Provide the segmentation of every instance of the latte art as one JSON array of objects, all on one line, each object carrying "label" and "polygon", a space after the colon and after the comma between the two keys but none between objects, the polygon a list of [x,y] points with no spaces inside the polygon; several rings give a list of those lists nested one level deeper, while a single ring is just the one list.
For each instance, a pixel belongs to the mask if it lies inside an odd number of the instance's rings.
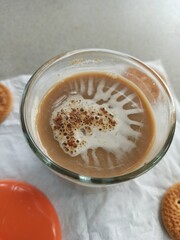
[{"label": "latte art", "polygon": [[[80,154],[85,163],[89,164],[90,157],[94,161],[94,165],[99,166],[100,164],[96,150],[100,148],[113,154],[117,161],[121,161],[121,157],[135,148],[137,139],[142,135],[140,130],[143,125],[143,122],[132,120],[127,116],[135,114],[143,114],[143,110],[141,107],[139,97],[134,93],[130,94],[126,93],[128,89],[124,88],[120,89],[120,84],[115,84],[106,90],[103,89],[107,86],[105,80],[101,79],[96,87],[96,93],[94,90],[92,79],[88,79],[85,86],[83,80],[80,81],[80,85],[74,84],[76,85],[70,87],[75,90],[72,95],[62,97],[65,100],[55,107],[51,117],[50,124],[52,128],[54,137],[59,143],[60,147],[68,154],[73,157]],[[90,97],[94,91],[94,96],[90,99],[86,99],[81,95],[86,92]],[[130,104],[129,109],[124,109],[125,104]],[[113,165],[109,158],[109,168]],[[136,131],[132,126],[132,125],[136,126]],[[88,154],[89,149],[93,150]]]},{"label": "latte art", "polygon": [[136,168],[145,161],[153,144],[155,135],[155,127],[153,113],[149,104],[144,95],[133,83],[122,77],[104,73],[96,72],[86,72],[75,74],[62,80],[49,91],[44,97],[39,107],[37,118],[37,128],[41,142],[50,158],[58,164],[65,168],[83,175],[99,177],[115,176],[129,172]]}]

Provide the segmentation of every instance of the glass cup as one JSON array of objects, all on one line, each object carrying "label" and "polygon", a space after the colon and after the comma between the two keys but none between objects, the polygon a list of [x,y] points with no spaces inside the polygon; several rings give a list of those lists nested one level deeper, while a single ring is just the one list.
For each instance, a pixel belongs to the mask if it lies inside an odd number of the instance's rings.
[{"label": "glass cup", "polygon": [[[176,119],[174,103],[170,92],[166,83],[158,73],[154,70],[139,60],[126,54],[114,51],[102,49],[84,49],[66,53],[63,55],[56,56],[41,66],[32,76],[25,87],[21,104],[21,123],[24,134],[31,148],[42,162],[53,171],[57,174],[65,178],[74,182],[89,186],[108,185],[117,183],[132,179],[148,171],[160,161],[167,151],[172,141],[175,129]],[[105,72],[111,74],[122,75],[129,81],[136,85],[146,96],[154,114],[156,129],[156,134],[155,141],[147,158],[140,166],[130,172],[113,177],[99,178],[82,175],[64,168],[59,164],[55,163],[47,154],[40,141],[36,127],[36,116],[40,102],[49,89],[53,88],[53,85],[61,81],[68,76],[78,73],[92,71]]]}]

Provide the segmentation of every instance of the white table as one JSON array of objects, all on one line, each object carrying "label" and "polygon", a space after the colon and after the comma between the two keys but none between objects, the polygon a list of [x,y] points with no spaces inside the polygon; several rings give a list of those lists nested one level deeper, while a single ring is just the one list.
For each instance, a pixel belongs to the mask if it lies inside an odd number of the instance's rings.
[{"label": "white table", "polygon": [[0,79],[3,79],[21,74],[31,74],[43,63],[50,58],[62,52],[82,48],[88,48],[93,47],[106,48],[125,52],[135,56],[143,60],[148,60],[161,59],[168,73],[177,96],[180,90],[180,52],[180,0],[129,0],[125,1],[121,0],[93,0],[89,1],[81,0],[76,1],[72,0],[64,1],[66,0],[41,0],[37,1],[19,0],[15,1],[11,0],[0,0],[0,52],[1,59],[0,70]]}]

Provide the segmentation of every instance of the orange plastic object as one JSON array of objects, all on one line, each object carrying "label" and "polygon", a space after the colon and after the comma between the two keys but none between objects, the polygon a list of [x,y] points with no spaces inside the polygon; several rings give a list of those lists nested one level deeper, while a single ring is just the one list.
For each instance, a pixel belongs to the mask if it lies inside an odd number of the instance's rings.
[{"label": "orange plastic object", "polygon": [[0,183],[0,240],[61,240],[61,232],[58,217],[54,208],[51,203],[48,199],[41,191],[34,187],[26,183],[12,180],[1,180]]}]

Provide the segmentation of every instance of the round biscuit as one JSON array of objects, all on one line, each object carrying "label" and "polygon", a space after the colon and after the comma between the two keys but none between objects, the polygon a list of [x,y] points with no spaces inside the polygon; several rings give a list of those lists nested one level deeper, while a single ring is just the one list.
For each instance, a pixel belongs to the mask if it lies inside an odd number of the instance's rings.
[{"label": "round biscuit", "polygon": [[12,102],[13,104],[12,95],[10,91],[7,87],[0,83],[0,123],[2,123],[6,118],[9,114],[12,108]]},{"label": "round biscuit", "polygon": [[162,221],[166,230],[172,239],[176,240],[180,240],[180,183],[176,183],[176,184],[169,188],[164,195],[161,205],[161,213]]},{"label": "round biscuit", "polygon": [[133,68],[128,68],[123,75],[125,78],[131,81],[142,90],[142,91],[151,103],[155,102],[157,99],[159,95],[159,89],[156,83],[147,75],[141,71],[137,69],[132,67]]}]

